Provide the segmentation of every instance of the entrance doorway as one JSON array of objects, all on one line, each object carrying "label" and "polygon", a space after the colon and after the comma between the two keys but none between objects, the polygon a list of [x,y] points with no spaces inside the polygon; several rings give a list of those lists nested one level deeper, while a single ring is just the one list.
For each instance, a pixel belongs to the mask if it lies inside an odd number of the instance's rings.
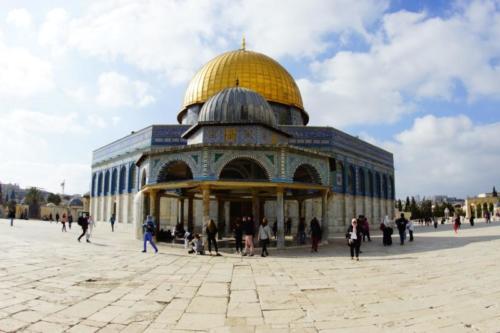
[{"label": "entrance doorway", "polygon": [[250,201],[231,201],[230,204],[230,217],[231,229],[229,230],[233,230],[234,224],[237,218],[241,218],[245,216],[252,216],[252,202]]}]

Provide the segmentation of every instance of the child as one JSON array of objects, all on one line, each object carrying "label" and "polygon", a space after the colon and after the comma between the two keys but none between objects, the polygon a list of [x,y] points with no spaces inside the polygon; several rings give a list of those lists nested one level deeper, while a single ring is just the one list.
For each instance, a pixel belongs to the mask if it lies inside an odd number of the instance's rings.
[{"label": "child", "polygon": [[197,254],[204,255],[204,247],[203,242],[199,234],[195,234],[195,236],[192,242],[192,250],[191,250],[187,253],[193,254]]},{"label": "child", "polygon": [[184,248],[187,249],[190,241],[192,239],[191,234],[190,232],[186,230],[184,234]]}]

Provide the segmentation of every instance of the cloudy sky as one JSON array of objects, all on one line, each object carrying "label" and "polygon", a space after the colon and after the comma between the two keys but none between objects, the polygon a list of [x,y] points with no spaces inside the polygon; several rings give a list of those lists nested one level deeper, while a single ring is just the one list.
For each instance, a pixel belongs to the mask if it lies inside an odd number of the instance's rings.
[{"label": "cloudy sky", "polygon": [[150,124],[175,123],[187,83],[199,67],[219,53],[239,48],[242,34],[246,36],[248,48],[274,57],[288,69],[298,82],[312,124],[333,126],[381,146],[395,154],[397,196],[443,194],[463,196],[488,191],[500,183],[500,1],[403,1],[300,0],[274,1],[267,0],[119,1],[0,1],[0,2],[0,182],[14,182],[24,186],[36,186],[59,192],[61,180],[66,180],[66,192],[86,192],[89,187],[92,150]]}]

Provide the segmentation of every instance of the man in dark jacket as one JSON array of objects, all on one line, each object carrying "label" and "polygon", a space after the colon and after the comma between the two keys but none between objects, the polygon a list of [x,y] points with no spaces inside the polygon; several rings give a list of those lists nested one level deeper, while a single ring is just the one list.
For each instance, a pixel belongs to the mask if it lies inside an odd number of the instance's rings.
[{"label": "man in dark jacket", "polygon": [[13,223],[15,216],[15,212],[12,210],[10,210],[8,214],[8,218],[10,219],[10,226],[13,227]]},{"label": "man in dark jacket", "polygon": [[401,217],[395,221],[399,232],[400,238],[400,245],[404,245],[404,243],[406,235],[406,229],[408,222],[404,216],[403,212],[402,214],[401,212]]},{"label": "man in dark jacket", "polygon": [[[85,236],[86,233],[88,228],[88,218],[86,215],[82,214],[78,219],[78,224],[81,226],[82,230],[82,234],[78,237],[78,241],[80,242],[82,237]],[[90,242],[87,238],[87,242],[90,243]]]}]

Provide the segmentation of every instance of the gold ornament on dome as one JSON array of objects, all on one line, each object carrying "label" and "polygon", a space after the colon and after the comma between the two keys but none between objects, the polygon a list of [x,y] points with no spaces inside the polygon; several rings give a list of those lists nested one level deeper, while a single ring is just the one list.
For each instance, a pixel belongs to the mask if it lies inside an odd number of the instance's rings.
[{"label": "gold ornament on dome", "polygon": [[187,107],[191,105],[204,103],[213,95],[226,88],[234,87],[237,81],[238,86],[250,89],[260,94],[268,101],[296,107],[302,110],[307,118],[307,114],[305,113],[301,96],[300,91],[294,79],[278,62],[267,56],[256,52],[245,50],[245,42],[243,42],[241,49],[224,53],[211,60],[201,68],[193,78],[189,84],[185,94],[182,110],[178,117],[180,122],[180,120]]}]

